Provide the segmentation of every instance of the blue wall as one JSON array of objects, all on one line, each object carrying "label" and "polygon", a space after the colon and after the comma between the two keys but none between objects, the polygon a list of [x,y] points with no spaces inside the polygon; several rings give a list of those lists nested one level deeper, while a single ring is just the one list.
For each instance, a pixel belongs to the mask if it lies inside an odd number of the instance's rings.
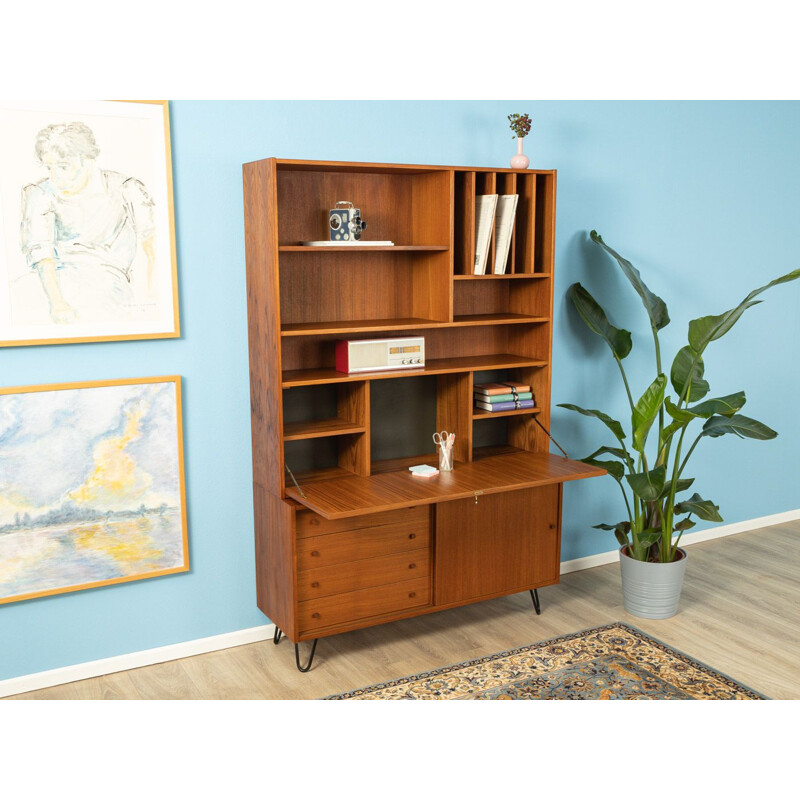
[{"label": "blue wall", "polygon": [[[744,102],[174,102],[171,108],[182,335],[180,340],[8,348],[0,352],[0,379],[5,386],[171,374],[183,375],[187,496],[192,569],[190,573],[0,606],[0,680],[7,678],[265,624],[255,604],[252,526],[248,371],[241,163],[266,157],[504,166],[514,149],[504,118],[512,111],[531,112],[535,126],[525,146],[534,166],[558,169],[553,400],[601,408],[623,420],[627,403],[605,345],[584,330],[564,299],[567,287],[578,279],[591,289],[617,324],[633,330],[635,350],[629,359],[634,394],[652,381],[649,327],[638,299],[609,259],[586,240],[592,227],[639,268],[650,287],[667,301],[673,322],[662,334],[667,361],[685,339],[689,319],[731,308],[751,289],[800,265],[796,234],[800,211],[800,161],[795,135],[800,126],[800,103]],[[693,458],[698,491],[717,502],[727,523],[800,508],[797,473],[800,439],[793,399],[799,396],[800,284],[774,289],[706,354],[707,376],[716,395],[746,389],[749,413],[781,432],[769,443],[728,438],[705,442]],[[613,549],[614,537],[589,529],[596,522],[622,519],[622,503],[614,482],[607,478],[566,486],[562,556],[565,560]],[[600,423],[554,408],[553,433],[571,455],[583,456],[607,440]]]}]

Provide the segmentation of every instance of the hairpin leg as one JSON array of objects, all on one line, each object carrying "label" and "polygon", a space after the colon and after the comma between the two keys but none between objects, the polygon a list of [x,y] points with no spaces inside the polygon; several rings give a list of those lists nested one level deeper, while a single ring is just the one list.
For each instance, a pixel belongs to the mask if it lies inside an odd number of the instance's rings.
[{"label": "hairpin leg", "polygon": [[536,614],[539,615],[541,614],[540,601],[539,603],[538,591],[535,589],[529,591],[530,592]]},{"label": "hairpin leg", "polygon": [[276,626],[275,625],[275,629],[273,637],[273,642],[276,646],[279,643],[282,637],[282,633],[281,629]]},{"label": "hairpin leg", "polygon": [[309,671],[311,667],[313,660],[318,640],[319,639],[314,639],[311,650],[307,665],[303,668],[300,664],[299,653],[299,647],[297,643],[295,643],[295,651],[297,668],[299,671],[304,673]]}]

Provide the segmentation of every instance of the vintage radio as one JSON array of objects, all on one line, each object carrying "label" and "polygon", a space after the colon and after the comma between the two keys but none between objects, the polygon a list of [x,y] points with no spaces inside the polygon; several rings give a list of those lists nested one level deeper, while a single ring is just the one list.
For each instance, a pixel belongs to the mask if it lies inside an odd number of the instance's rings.
[{"label": "vintage radio", "polygon": [[425,352],[424,337],[402,337],[391,339],[348,340],[337,340],[335,352],[337,371],[345,373],[371,372],[385,370],[394,370],[425,367]]}]

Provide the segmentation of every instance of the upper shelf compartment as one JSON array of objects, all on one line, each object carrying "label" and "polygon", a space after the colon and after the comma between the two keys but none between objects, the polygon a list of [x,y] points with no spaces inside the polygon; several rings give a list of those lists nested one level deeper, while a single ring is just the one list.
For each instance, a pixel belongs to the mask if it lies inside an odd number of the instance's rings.
[{"label": "upper shelf compartment", "polygon": [[[455,233],[454,268],[456,278],[469,279],[532,277],[549,273],[552,263],[554,236],[555,173],[551,171],[468,170],[460,169],[455,173],[454,188]],[[476,204],[477,198],[486,195],[517,195],[517,202],[507,255],[504,260],[501,254],[506,252],[494,218],[489,220],[490,234],[484,275],[474,276],[476,253],[480,239]]]},{"label": "upper shelf compartment", "polygon": [[322,247],[297,245],[299,246],[283,245],[278,248],[280,252],[306,253],[315,252],[336,252],[354,254],[360,252],[416,252],[422,253],[427,252],[440,252],[450,250],[447,245],[422,246],[414,245],[398,245],[386,246],[365,244],[359,246],[335,245]]},{"label": "upper shelf compartment", "polygon": [[[452,246],[450,206],[453,173],[443,170],[421,171],[417,168],[377,172],[364,165],[346,165],[334,170],[313,170],[308,165],[277,162],[277,189],[280,250],[286,252],[327,251],[331,248],[301,247],[300,242],[329,240],[329,212],[338,201],[350,201],[358,208],[367,224],[361,241],[393,241],[396,247],[386,249],[412,251],[421,247],[428,251],[447,250]],[[362,248],[337,248],[354,254]]]}]

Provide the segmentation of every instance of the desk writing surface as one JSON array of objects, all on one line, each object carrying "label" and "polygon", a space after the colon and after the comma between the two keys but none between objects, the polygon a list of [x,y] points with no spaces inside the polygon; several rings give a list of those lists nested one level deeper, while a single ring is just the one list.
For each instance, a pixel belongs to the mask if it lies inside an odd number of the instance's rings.
[{"label": "desk writing surface", "polygon": [[414,478],[408,470],[383,473],[366,477],[351,475],[301,486],[305,497],[293,486],[287,489],[286,496],[328,519],[334,519],[470,497],[599,476],[606,474],[602,469],[552,454],[520,451],[513,453],[488,457],[469,463],[457,461],[454,470],[440,473],[432,478]]}]

